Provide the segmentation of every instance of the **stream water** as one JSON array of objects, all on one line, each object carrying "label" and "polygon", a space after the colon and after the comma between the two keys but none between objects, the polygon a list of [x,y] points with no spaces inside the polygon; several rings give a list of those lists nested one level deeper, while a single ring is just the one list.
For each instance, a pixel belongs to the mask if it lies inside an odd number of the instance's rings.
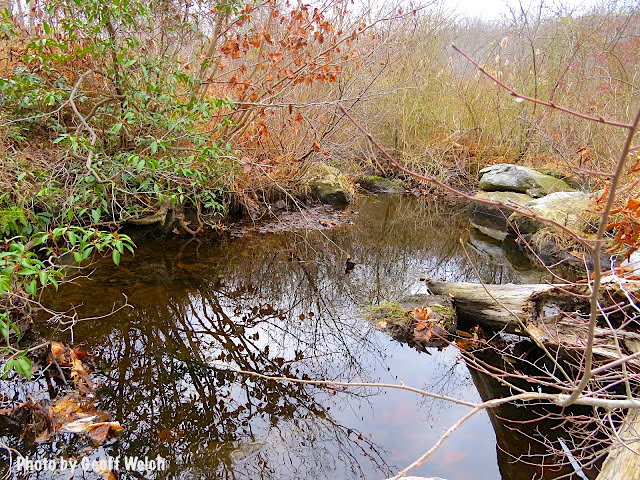
[{"label": "stream water", "polygon": [[[250,232],[240,237],[226,236],[209,240],[137,240],[136,256],[123,258],[119,268],[103,260],[89,278],[81,278],[50,295],[47,306],[62,311],[76,310],[79,318],[100,317],[128,301],[129,306],[106,318],[82,321],[63,330],[56,321],[41,321],[34,326],[37,334],[82,346],[95,358],[99,406],[125,427],[121,434],[94,450],[89,442],[66,434],[39,445],[26,445],[5,432],[1,440],[33,458],[61,455],[166,457],[167,471],[144,473],[144,478],[188,479],[385,479],[412,462],[434,444],[445,430],[469,409],[396,389],[326,388],[257,379],[225,370],[224,364],[259,373],[346,381],[400,383],[473,401],[480,398],[469,371],[454,347],[422,353],[392,340],[367,319],[366,306],[425,291],[423,276],[476,282],[478,273],[487,282],[521,281],[537,274],[477,255],[470,246],[468,220],[463,207],[433,201],[396,196],[361,199],[354,209],[351,224],[327,229],[265,234]],[[452,480],[529,479],[535,469],[497,452],[494,430],[487,414],[481,413],[465,424],[428,460],[410,474]],[[14,478],[69,478],[68,474],[13,474]],[[347,255],[357,263],[351,272],[344,269]],[[75,478],[103,478],[96,474],[76,474]],[[122,472],[118,478],[143,478]]]}]

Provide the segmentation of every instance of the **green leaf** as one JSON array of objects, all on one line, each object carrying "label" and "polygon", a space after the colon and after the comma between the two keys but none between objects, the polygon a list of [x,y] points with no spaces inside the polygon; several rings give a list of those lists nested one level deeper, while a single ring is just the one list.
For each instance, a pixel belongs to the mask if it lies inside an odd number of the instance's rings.
[{"label": "green leaf", "polygon": [[14,361],[13,367],[16,372],[27,379],[27,380],[31,379],[32,374],[31,363],[29,359],[24,356],[19,356]]},{"label": "green leaf", "polygon": [[120,259],[120,255],[121,255],[119,251],[114,249],[112,252],[112,257],[114,264],[118,265],[119,267]]},{"label": "green leaf", "polygon": [[25,292],[31,295],[35,296],[35,295],[37,291],[37,280],[33,279],[29,284],[25,286]]},{"label": "green leaf", "polygon": [[15,359],[11,358],[3,365],[1,379],[6,379],[9,374],[13,369],[15,361]]},{"label": "green leaf", "polygon": [[3,338],[6,345],[9,345],[9,327],[8,322],[2,321],[0,319],[0,334],[1,332]]},{"label": "green leaf", "polygon": [[89,247],[85,249],[82,254],[82,260],[84,260],[88,258],[91,254],[93,250],[93,247]]},{"label": "green leaf", "polygon": [[94,223],[99,223],[101,216],[101,209],[92,209],[91,214]]}]

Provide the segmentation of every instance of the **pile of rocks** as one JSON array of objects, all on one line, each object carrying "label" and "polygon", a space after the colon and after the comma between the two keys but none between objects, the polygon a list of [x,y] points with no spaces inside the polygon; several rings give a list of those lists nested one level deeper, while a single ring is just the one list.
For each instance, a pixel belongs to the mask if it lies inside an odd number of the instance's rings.
[{"label": "pile of rocks", "polygon": [[544,260],[567,259],[567,252],[563,252],[559,245],[564,235],[562,229],[541,219],[549,219],[582,235],[588,235],[593,232],[594,220],[598,219],[594,204],[595,194],[578,191],[562,179],[523,166],[508,164],[497,164],[479,171],[482,175],[479,184],[480,191],[474,195],[479,199],[493,201],[516,207],[521,212],[515,213],[510,209],[503,206],[475,202],[471,207],[470,217],[472,226],[482,233],[500,242],[504,241],[507,237],[522,238],[532,243]]}]

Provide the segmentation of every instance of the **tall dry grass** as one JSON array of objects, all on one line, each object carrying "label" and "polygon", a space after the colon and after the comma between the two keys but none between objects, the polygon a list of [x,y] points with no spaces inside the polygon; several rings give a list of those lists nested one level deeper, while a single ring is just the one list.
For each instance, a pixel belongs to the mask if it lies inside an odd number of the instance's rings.
[{"label": "tall dry grass", "polygon": [[[478,165],[508,161],[571,174],[586,183],[597,183],[599,177],[591,171],[608,171],[615,161],[624,132],[591,122],[580,120],[528,102],[519,102],[479,72],[450,47],[454,43],[476,60],[494,76],[525,95],[557,103],[593,116],[628,121],[638,102],[640,56],[639,9],[601,7],[579,13],[554,13],[544,8],[514,9],[510,18],[497,22],[462,20],[435,8],[384,26],[363,41],[362,49],[377,52],[372,65],[379,65],[380,73],[376,75],[371,90],[385,93],[356,106],[359,121],[399,158],[412,167],[433,174],[460,178],[475,175]],[[361,150],[375,167],[374,153]],[[349,133],[335,143],[349,143]],[[366,82],[374,73],[360,77],[359,82]]]}]

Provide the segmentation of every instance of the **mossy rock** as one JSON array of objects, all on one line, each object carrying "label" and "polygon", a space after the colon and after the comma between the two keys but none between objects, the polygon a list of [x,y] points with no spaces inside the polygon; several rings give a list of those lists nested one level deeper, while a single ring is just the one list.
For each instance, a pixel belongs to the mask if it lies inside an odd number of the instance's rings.
[{"label": "mossy rock", "polygon": [[318,162],[309,166],[307,173],[312,196],[322,203],[337,205],[344,205],[353,202],[354,194],[354,188],[344,175],[336,168],[319,162]]},{"label": "mossy rock", "polygon": [[404,183],[400,180],[393,180],[378,176],[362,176],[356,179],[356,183],[359,184],[361,188],[371,193],[384,194],[401,194],[405,193]]}]

